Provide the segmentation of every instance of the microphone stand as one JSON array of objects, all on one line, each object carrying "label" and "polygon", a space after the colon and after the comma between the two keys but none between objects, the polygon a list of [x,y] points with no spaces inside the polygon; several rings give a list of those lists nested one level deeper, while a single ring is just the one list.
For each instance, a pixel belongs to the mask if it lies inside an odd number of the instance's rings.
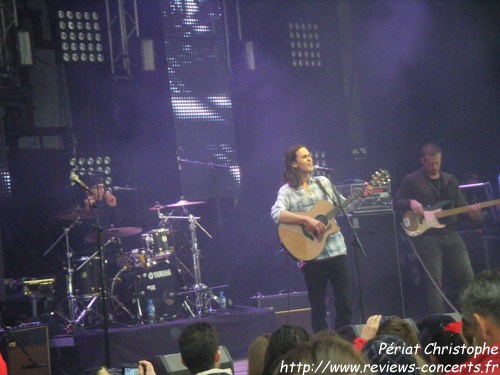
[{"label": "microphone stand", "polygon": [[[365,321],[364,305],[362,300],[361,287],[359,265],[359,260],[358,251],[366,258],[367,256],[363,246],[355,229],[341,202],[340,194],[336,188],[332,184],[333,190],[337,200],[340,209],[346,220],[351,231],[352,237],[352,245],[354,250],[355,274],[356,284],[356,288],[358,296],[358,302],[360,314],[361,322]],[[329,170],[325,172],[331,183]]]},{"label": "microphone stand", "polygon": [[94,212],[95,207],[99,202],[99,198],[97,196],[96,205],[90,205],[90,208],[94,214],[96,235],[97,250],[99,257],[99,272],[98,272],[100,292],[100,299],[103,318],[103,332],[104,354],[105,364],[107,368],[111,367],[110,355],[109,340],[109,319],[107,311],[106,290],[105,277],[104,279],[105,271],[105,264],[103,256],[104,254],[102,244],[102,237],[101,239],[102,229],[100,223],[100,218],[98,212]]}]

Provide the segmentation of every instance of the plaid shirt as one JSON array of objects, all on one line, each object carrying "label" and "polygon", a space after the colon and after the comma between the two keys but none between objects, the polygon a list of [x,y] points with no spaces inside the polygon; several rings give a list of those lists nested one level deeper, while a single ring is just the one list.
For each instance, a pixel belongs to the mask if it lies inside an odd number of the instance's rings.
[{"label": "plaid shirt", "polygon": [[[303,187],[296,188],[291,188],[287,183],[279,189],[277,199],[271,210],[271,217],[275,223],[279,223],[279,218],[282,211],[299,212],[307,212],[311,210],[317,201],[322,200],[326,200],[333,204],[337,204],[336,196],[333,190],[334,188],[328,178],[321,176],[315,177],[311,177],[309,181],[309,190],[311,195],[307,194]],[[339,231],[330,235],[327,239],[324,249],[314,260],[321,260],[345,254],[347,251],[343,235]],[[360,198],[348,206],[346,211],[351,212],[360,202]],[[327,192],[330,197],[326,196],[320,187],[315,181],[315,178],[319,180]],[[342,202],[346,199],[340,195]]]}]

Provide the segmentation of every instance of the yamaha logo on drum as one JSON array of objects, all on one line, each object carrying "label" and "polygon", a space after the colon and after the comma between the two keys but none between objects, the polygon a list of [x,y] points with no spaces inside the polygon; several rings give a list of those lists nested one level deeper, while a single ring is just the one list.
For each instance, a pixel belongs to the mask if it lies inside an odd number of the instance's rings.
[{"label": "yamaha logo on drum", "polygon": [[148,279],[152,280],[156,279],[161,278],[172,276],[172,273],[170,269],[165,269],[167,270],[163,270],[153,271],[148,273]]}]

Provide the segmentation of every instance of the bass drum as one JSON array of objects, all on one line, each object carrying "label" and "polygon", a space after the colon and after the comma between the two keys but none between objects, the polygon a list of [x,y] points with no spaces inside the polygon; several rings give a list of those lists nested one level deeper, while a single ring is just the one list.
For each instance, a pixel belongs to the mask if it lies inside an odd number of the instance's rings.
[{"label": "bass drum", "polygon": [[154,304],[157,317],[163,320],[176,319],[181,311],[182,305],[186,298],[186,294],[178,295],[182,292],[183,284],[181,276],[178,270],[171,264],[167,262],[162,262],[150,267],[141,269],[136,271],[140,274],[140,294],[141,298],[143,315],[147,316],[147,306],[148,300],[152,300]]}]

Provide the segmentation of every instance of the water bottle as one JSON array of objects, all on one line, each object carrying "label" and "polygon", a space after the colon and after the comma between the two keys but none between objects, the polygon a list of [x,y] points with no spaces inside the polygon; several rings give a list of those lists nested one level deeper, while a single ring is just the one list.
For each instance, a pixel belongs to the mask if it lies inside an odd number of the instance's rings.
[{"label": "water bottle", "polygon": [[154,305],[152,300],[148,300],[147,310],[148,316],[148,323],[151,324],[155,324],[156,322],[155,306]]},{"label": "water bottle", "polygon": [[221,291],[219,297],[219,303],[220,309],[221,311],[225,311],[227,307],[227,303],[226,298],[223,291]]}]

